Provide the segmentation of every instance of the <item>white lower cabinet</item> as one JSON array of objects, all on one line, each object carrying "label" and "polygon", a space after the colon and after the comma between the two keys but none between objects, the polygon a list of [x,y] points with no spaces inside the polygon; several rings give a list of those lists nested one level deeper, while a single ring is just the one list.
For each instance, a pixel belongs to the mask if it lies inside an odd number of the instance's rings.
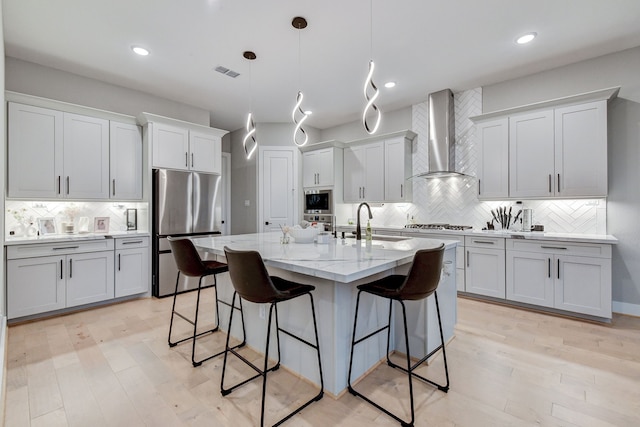
[{"label": "white lower cabinet", "polygon": [[507,299],[546,307],[611,319],[611,246],[598,244],[508,240],[507,245]]},{"label": "white lower cabinet", "polygon": [[465,291],[471,293],[505,299],[505,239],[493,237],[477,237],[465,236]]},{"label": "white lower cabinet", "polygon": [[148,292],[149,290],[149,279],[150,275],[149,268],[149,237],[138,237],[134,238],[115,238],[115,297],[120,297]]},{"label": "white lower cabinet", "polygon": [[7,317],[12,319],[114,298],[114,246],[112,238],[95,240],[7,246]]},{"label": "white lower cabinet", "polygon": [[113,251],[104,251],[100,252],[81,253],[67,256],[66,289],[66,307],[71,307],[111,299],[114,297],[114,289],[113,266],[114,256]]}]

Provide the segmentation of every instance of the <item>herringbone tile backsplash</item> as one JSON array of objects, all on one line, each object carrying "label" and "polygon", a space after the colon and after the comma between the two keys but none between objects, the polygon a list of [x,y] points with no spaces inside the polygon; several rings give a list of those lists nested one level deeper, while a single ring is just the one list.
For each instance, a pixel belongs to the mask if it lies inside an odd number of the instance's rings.
[{"label": "herringbone tile backsplash", "polygon": [[[503,201],[481,202],[476,198],[477,184],[476,180],[477,160],[475,145],[475,126],[468,118],[482,113],[482,90],[479,88],[454,94],[456,141],[456,170],[470,176],[441,179],[413,179],[413,203],[401,204],[388,204],[374,208],[372,226],[401,226],[411,219],[417,223],[443,223],[468,225],[481,230],[491,218],[491,210],[501,206],[513,206],[514,213],[522,206],[516,206],[515,201]],[[606,234],[606,199],[588,200],[525,200],[524,207],[533,209],[533,223],[544,225],[545,231],[573,233]],[[428,171],[427,137],[428,133],[428,102],[413,105],[412,112],[412,130],[418,135],[414,141],[413,170],[414,174]],[[351,216],[355,217],[355,204],[351,209]],[[338,223],[342,223],[345,219],[338,218]]]}]

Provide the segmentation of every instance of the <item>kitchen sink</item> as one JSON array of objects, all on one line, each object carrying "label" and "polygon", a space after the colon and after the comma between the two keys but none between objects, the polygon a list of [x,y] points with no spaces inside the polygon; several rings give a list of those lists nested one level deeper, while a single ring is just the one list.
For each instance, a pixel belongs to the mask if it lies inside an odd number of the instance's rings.
[{"label": "kitchen sink", "polygon": [[[401,236],[379,235],[373,235],[372,238],[373,241],[378,241],[397,242],[406,240],[411,239],[411,237]],[[356,235],[347,235],[346,238],[350,238],[355,239]],[[362,239],[363,243],[365,241],[365,237],[363,234]]]}]

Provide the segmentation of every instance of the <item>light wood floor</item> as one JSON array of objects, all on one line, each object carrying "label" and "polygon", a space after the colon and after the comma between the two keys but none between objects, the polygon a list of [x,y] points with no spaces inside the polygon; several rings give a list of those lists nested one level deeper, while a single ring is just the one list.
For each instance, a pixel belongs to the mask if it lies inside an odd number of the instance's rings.
[{"label": "light wood floor", "polygon": [[[170,299],[144,299],[70,315],[9,327],[5,426],[27,426],[232,426],[237,427],[258,425],[260,384],[250,384],[223,398],[219,393],[222,358],[212,359],[196,369],[190,365],[188,344],[169,349],[166,342],[170,305]],[[494,426],[533,425],[558,426],[640,426],[640,319],[616,315],[612,326],[577,321],[459,298],[459,314],[455,337],[447,347],[452,388],[447,395],[419,382],[414,384],[418,426]],[[286,423],[292,426],[396,426],[395,422],[369,405],[347,393],[337,400],[326,396]],[[267,422],[277,420],[295,401],[315,393],[307,383],[281,369],[272,376],[268,385]],[[407,391],[404,378],[383,364],[358,384],[358,389],[372,392],[373,396],[407,415],[409,405],[396,399]],[[203,346],[213,348],[223,344],[224,334],[216,333],[206,339]],[[429,375],[442,378],[440,357],[424,370]],[[238,362],[230,367],[233,378],[247,372]]]}]

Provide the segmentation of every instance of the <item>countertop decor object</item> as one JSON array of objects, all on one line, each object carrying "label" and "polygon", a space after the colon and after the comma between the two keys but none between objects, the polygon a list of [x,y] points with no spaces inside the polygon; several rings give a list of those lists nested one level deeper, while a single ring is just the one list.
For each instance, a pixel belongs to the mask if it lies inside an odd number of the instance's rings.
[{"label": "countertop decor object", "polygon": [[39,229],[41,235],[45,235],[56,234],[57,231],[55,219],[52,217],[44,217],[38,219]]},{"label": "countertop decor object", "polygon": [[109,225],[110,219],[109,217],[95,217],[94,220],[94,233],[108,233],[109,229]]}]

